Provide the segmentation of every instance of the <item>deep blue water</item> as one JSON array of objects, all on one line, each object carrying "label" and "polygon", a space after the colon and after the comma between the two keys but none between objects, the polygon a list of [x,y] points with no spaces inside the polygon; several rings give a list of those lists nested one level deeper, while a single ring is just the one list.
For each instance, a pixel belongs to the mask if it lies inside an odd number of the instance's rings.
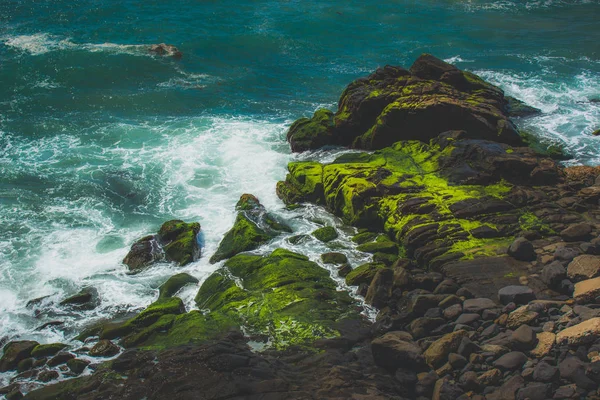
[{"label": "deep blue water", "polygon": [[[175,270],[166,264],[135,276],[126,275],[121,260],[136,237],[155,231],[163,221],[173,218],[202,221],[209,254],[234,221],[233,206],[241,193],[255,193],[267,207],[288,216],[273,191],[276,181],[284,178],[286,163],[297,157],[290,154],[285,139],[286,126],[294,119],[308,115],[321,105],[335,109],[340,93],[349,82],[386,64],[409,66],[424,51],[480,74],[512,95],[544,110],[543,115],[517,123],[551,142],[559,143],[577,157],[572,163],[600,164],[600,140],[590,133],[600,127],[600,103],[589,102],[600,97],[600,2],[567,0],[526,1],[440,0],[362,2],[351,0],[339,4],[309,1],[200,1],[0,0],[0,303],[0,337],[28,337],[44,341],[69,340],[72,330],[33,330],[42,323],[59,317],[73,330],[87,321],[127,309],[135,309],[152,302],[158,285]],[[86,285],[97,286],[103,299],[101,308],[89,313],[34,316],[24,305],[28,299],[50,294],[55,301]],[[174,44],[185,54],[181,60],[148,55],[147,45],[163,42]],[[202,259],[185,269],[202,279],[215,268]],[[294,222],[300,232],[314,228],[309,221]],[[322,210],[310,211],[330,219]],[[320,248],[305,249],[317,255]]]}]

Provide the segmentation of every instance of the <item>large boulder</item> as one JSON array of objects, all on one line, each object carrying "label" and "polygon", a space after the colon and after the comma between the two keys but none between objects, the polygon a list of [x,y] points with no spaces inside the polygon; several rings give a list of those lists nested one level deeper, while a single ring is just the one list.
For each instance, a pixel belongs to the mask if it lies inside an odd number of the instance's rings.
[{"label": "large boulder", "polygon": [[210,259],[210,263],[214,263],[231,257],[241,252],[253,250],[266,243],[276,236],[284,232],[292,232],[291,228],[276,216],[268,212],[255,196],[248,194],[243,194],[236,205],[236,209],[238,212],[233,228],[227,232],[221,241],[215,253]]},{"label": "large boulder", "polygon": [[310,120],[303,118],[294,124],[288,135],[294,151],[306,150],[306,145],[318,147],[328,143],[367,149],[381,149],[400,140],[418,140],[426,142],[443,132],[454,130],[463,130],[476,134],[479,139],[493,140],[513,145],[522,144],[521,139],[514,125],[508,118],[508,102],[500,89],[484,81],[472,73],[463,71],[428,54],[422,54],[408,70],[398,67],[388,66],[379,69],[369,76],[352,82],[341,95],[332,126],[329,114],[322,110]]},{"label": "large boulder", "polygon": [[199,245],[197,236],[201,229],[200,223],[186,223],[180,220],[172,220],[164,223],[159,230],[158,234],[146,236],[134,243],[123,261],[132,273],[138,272],[156,262],[163,261],[175,262],[181,266],[197,260],[200,256],[201,250]]},{"label": "large boulder", "polygon": [[32,350],[40,344],[34,341],[12,341],[5,345],[3,349],[3,355],[0,359],[0,372],[4,372],[16,369],[19,362],[29,357],[30,357]]},{"label": "large boulder", "polygon": [[417,344],[412,341],[411,335],[406,332],[398,331],[394,331],[386,334],[381,337],[377,338],[371,342],[371,348],[375,364],[388,369],[393,370],[400,368],[406,368],[417,371],[424,370],[426,367],[421,349]]},{"label": "large boulder", "polygon": [[291,148],[293,152],[300,152],[312,149],[316,149],[328,144],[332,141],[331,137],[334,129],[333,114],[331,111],[324,109],[318,109],[311,118],[302,118],[294,122],[290,127],[287,134],[287,139],[290,143]]},{"label": "large boulder", "polygon": [[567,270],[567,274],[570,279],[574,281],[584,280],[594,278],[600,276],[600,256],[592,255],[582,255],[574,258],[569,264]]}]

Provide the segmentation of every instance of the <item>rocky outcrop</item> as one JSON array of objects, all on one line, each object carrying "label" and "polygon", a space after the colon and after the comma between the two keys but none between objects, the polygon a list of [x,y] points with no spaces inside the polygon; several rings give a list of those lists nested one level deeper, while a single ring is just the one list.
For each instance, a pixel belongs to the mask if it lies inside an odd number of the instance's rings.
[{"label": "rocky outcrop", "polygon": [[318,110],[312,119],[303,118],[294,123],[287,134],[293,152],[317,148],[327,144],[333,144],[366,149],[381,149],[401,140],[419,140],[426,143],[443,132],[455,130],[464,130],[483,139],[515,145],[522,143],[515,126],[508,118],[509,113],[518,114],[527,113],[532,110],[520,107],[518,101],[506,99],[501,90],[469,72],[463,71],[428,54],[424,54],[416,60],[409,70],[398,67],[388,66],[379,69],[368,77],[356,80],[347,87],[340,98],[337,112],[332,116],[328,110]]},{"label": "rocky outcrop", "polygon": [[156,262],[163,261],[174,262],[181,266],[197,260],[201,256],[201,251],[197,237],[201,229],[200,223],[186,223],[180,220],[171,220],[163,224],[159,230],[158,234],[144,237],[133,244],[130,251],[126,256],[123,261],[132,273],[138,272]]},{"label": "rocky outcrop", "polygon": [[276,236],[284,232],[293,232],[290,227],[276,216],[268,212],[255,196],[248,194],[243,194],[237,204],[235,209],[239,212],[231,230],[226,233],[214,255],[210,258],[210,262],[213,263],[229,258],[241,252],[253,250],[266,243]]}]

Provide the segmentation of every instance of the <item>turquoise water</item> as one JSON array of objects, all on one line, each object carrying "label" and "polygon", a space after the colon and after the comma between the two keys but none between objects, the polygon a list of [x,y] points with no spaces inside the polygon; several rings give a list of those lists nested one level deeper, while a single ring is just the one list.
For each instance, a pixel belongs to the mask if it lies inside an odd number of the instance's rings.
[{"label": "turquoise water", "polygon": [[[590,133],[600,127],[600,103],[589,101],[600,98],[600,3],[596,1],[414,1],[346,2],[340,4],[304,1],[176,1],[172,2],[73,0],[0,0],[0,281],[0,337],[34,338],[42,341],[69,340],[72,332],[91,320],[142,307],[153,300],[158,284],[177,270],[165,264],[131,277],[120,262],[134,239],[155,231],[163,221],[174,218],[200,221],[206,233],[206,253],[210,254],[234,220],[233,206],[243,192],[255,193],[267,207],[291,219],[298,232],[310,232],[316,225],[302,217],[306,214],[335,221],[322,210],[313,207],[298,213],[286,212],[274,192],[275,183],[285,176],[286,164],[299,156],[290,154],[284,135],[290,122],[323,106],[334,109],[345,84],[386,64],[407,66],[424,51],[480,74],[514,96],[544,110],[542,115],[517,123],[547,140],[561,144],[576,157],[572,163],[600,164],[600,140]],[[96,311],[72,314],[51,305],[87,284],[97,287],[104,302]],[[147,45],[162,42],[174,44],[185,54],[181,60],[148,55]],[[204,258],[184,269],[202,279],[214,269]],[[38,315],[24,306],[28,300],[45,295],[48,312]],[[34,329],[51,319],[67,322],[62,328]],[[303,249],[315,258],[324,249],[312,243]],[[319,153],[300,157],[334,158],[331,154]],[[182,295],[191,304],[194,288]]]}]

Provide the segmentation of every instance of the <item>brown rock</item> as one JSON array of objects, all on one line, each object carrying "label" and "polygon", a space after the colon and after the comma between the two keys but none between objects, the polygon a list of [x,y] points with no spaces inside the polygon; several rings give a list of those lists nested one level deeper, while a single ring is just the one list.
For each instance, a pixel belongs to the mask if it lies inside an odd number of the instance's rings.
[{"label": "brown rock", "polygon": [[567,274],[570,279],[576,281],[584,280],[594,278],[600,276],[600,256],[590,255],[582,255],[577,257],[570,262],[567,269]]},{"label": "brown rock", "polygon": [[488,386],[496,386],[502,379],[503,373],[498,369],[494,368],[483,373],[479,375],[478,380],[481,386],[487,387]]},{"label": "brown rock", "polygon": [[579,282],[575,284],[575,289],[573,294],[573,298],[579,303],[584,303],[592,301],[600,295],[600,277],[590,279]]},{"label": "brown rock", "polygon": [[458,331],[447,334],[442,337],[431,344],[424,354],[427,364],[434,368],[438,368],[446,362],[448,354],[452,352],[456,352],[460,344],[463,337],[467,336],[467,332],[463,330],[458,330]]},{"label": "brown rock", "polygon": [[90,356],[97,357],[110,357],[117,354],[121,351],[118,346],[114,344],[109,340],[103,339],[105,340],[100,340],[97,344],[93,346],[89,353]]},{"label": "brown rock", "polygon": [[536,334],[538,342],[537,345],[530,353],[531,356],[537,358],[541,358],[545,357],[549,353],[553,346],[555,342],[556,336],[553,332],[541,332]]},{"label": "brown rock", "polygon": [[394,369],[401,367],[417,370],[422,370],[425,366],[421,348],[417,344],[412,341],[411,335],[406,332],[397,331],[387,333],[371,342],[371,348],[375,364],[385,368]]},{"label": "brown rock", "polygon": [[556,336],[556,343],[560,345],[563,344],[567,344],[573,346],[577,346],[593,342],[600,338],[600,317],[593,318],[559,332]]},{"label": "brown rock", "polygon": [[508,317],[506,325],[509,329],[515,329],[522,325],[528,325],[532,323],[537,319],[539,315],[537,312],[529,310],[528,306],[522,306],[517,309],[511,312]]}]

